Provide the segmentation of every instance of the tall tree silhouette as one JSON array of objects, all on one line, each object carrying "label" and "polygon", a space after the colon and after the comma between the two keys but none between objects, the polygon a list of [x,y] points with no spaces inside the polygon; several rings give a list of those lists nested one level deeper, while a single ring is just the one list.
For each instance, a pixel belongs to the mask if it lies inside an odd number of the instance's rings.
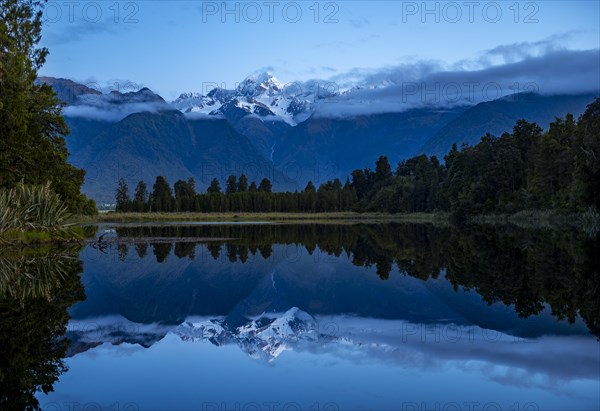
[{"label": "tall tree silhouette", "polygon": [[44,184],[50,180],[53,189],[59,194],[72,212],[95,213],[95,204],[79,192],[84,180],[85,171],[70,165],[67,161],[69,154],[66,147],[65,138],[69,131],[61,114],[62,105],[49,85],[36,83],[38,70],[42,67],[48,54],[48,50],[37,46],[41,39],[41,30],[43,11],[41,2],[30,0],[0,0],[0,188],[13,188],[20,180],[28,184]]}]

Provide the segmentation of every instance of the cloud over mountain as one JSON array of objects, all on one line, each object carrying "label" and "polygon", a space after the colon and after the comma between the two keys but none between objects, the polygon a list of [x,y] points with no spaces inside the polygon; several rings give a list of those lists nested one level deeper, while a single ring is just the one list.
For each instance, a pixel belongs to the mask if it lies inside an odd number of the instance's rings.
[{"label": "cloud over mountain", "polygon": [[[356,69],[331,79],[341,88],[348,87],[352,84],[362,84],[335,97],[335,100],[325,100],[316,108],[316,114],[325,117],[332,117],[389,112],[401,112],[411,108],[428,107],[453,107],[459,105],[472,105],[485,101],[489,101],[522,92],[533,92],[543,95],[593,93],[600,91],[600,50],[568,50],[555,47],[549,42],[531,45],[522,43],[497,47],[489,51],[476,62],[463,62],[453,67],[447,67],[436,61],[421,61],[373,71]],[[505,61],[500,64],[489,64],[498,57]],[[475,68],[467,69],[468,65]]]},{"label": "cloud over mountain", "polygon": [[134,113],[149,112],[154,113],[166,110],[172,110],[171,106],[161,97],[147,88],[139,89],[141,90],[124,93],[113,91],[107,94],[101,94],[97,92],[94,94],[82,94],[73,99],[70,103],[72,103],[63,109],[65,116],[69,117],[116,122]]}]

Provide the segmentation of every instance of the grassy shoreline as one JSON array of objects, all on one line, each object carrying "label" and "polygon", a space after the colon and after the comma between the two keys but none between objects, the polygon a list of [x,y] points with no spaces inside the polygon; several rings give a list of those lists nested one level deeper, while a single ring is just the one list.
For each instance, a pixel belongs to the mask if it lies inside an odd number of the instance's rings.
[{"label": "grassy shoreline", "polygon": [[[331,224],[354,223],[372,223],[399,222],[421,224],[447,225],[452,224],[451,214],[442,212],[428,213],[403,213],[399,214],[379,213],[340,212],[318,213],[259,213],[236,212],[218,213],[188,213],[184,212],[170,213],[111,213],[101,213],[93,217],[76,217],[74,221],[78,224],[126,223],[214,222],[218,223],[233,222],[249,222],[298,223],[327,223]],[[466,223],[470,225],[512,225],[524,228],[539,228],[558,229],[562,227],[571,227],[582,231],[594,233],[599,232],[600,222],[600,217],[597,212],[573,213],[562,213],[554,211],[532,210],[523,211],[513,214],[491,214],[470,216]]]},{"label": "grassy shoreline", "polygon": [[[417,213],[401,214],[344,212],[322,213],[237,213],[233,212],[223,213],[119,213],[109,212],[91,216],[72,216],[62,230],[50,230],[38,229],[24,230],[14,229],[0,233],[0,246],[19,246],[74,243],[81,243],[87,238],[85,227],[104,223],[129,224],[188,222],[222,223],[235,222],[243,223],[264,222],[283,224],[346,224],[369,223],[391,223],[432,224],[440,226],[452,225],[450,213]],[[598,213],[565,214],[552,211],[522,211],[514,214],[478,215],[468,217],[467,225],[511,225],[523,228],[546,229],[574,228],[594,236],[600,231],[600,219]]]},{"label": "grassy shoreline", "polygon": [[441,223],[449,221],[449,215],[445,213],[422,213],[400,214],[343,212],[315,213],[256,213],[238,212],[216,213],[195,213],[178,212],[174,213],[102,213],[90,218],[80,217],[76,222],[81,223],[123,223],[146,222],[287,222],[342,222],[346,221],[355,222],[395,221],[429,223]]},{"label": "grassy shoreline", "polygon": [[19,246],[42,245],[64,244],[71,243],[82,243],[85,237],[84,228],[79,226],[72,226],[59,231],[48,231],[39,229],[23,230],[11,230],[0,233],[0,246]]}]

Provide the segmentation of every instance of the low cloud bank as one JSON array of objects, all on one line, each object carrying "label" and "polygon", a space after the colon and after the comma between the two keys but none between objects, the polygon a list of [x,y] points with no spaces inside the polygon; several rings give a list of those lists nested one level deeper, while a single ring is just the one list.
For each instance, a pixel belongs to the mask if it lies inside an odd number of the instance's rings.
[{"label": "low cloud bank", "polygon": [[[356,68],[327,80],[312,80],[287,84],[283,92],[283,98],[297,99],[309,101],[312,108],[306,112],[307,117],[312,112],[319,117],[341,117],[406,111],[410,109],[427,107],[441,109],[459,106],[467,106],[529,92],[542,95],[600,93],[600,50],[569,50],[559,46],[557,38],[530,43],[525,42],[498,46],[483,53],[477,59],[461,61],[451,66],[434,61],[422,61],[374,70]],[[77,105],[67,107],[64,111],[65,116],[108,121],[118,121],[135,112],[154,112],[175,108],[147,88],[134,92],[79,96]],[[208,119],[212,116],[198,113],[186,113],[189,119]]]},{"label": "low cloud bank", "polygon": [[[511,62],[472,69],[454,68],[448,69],[435,62],[421,62],[388,68],[375,72],[368,72],[357,70],[335,77],[339,84],[348,85],[350,81],[366,84],[366,88],[356,87],[333,98],[322,100],[317,104],[315,115],[329,117],[404,111],[412,108],[433,107],[444,107],[449,108],[461,105],[471,105],[500,98],[512,96],[518,93],[531,92],[544,95],[596,93],[600,90],[600,50],[561,50],[551,49],[543,54],[531,55],[513,62],[515,54],[523,55],[523,44],[515,45],[519,52],[509,53],[508,46],[503,46],[502,53],[509,55]],[[498,47],[488,53],[479,63],[488,61],[487,56],[499,55]]]},{"label": "low cloud bank", "polygon": [[117,122],[132,114],[142,112],[156,112],[173,109],[161,97],[146,89],[140,91],[122,94],[118,93],[113,93],[101,95],[94,95],[88,94],[79,96],[78,100],[79,104],[68,106],[63,109],[63,114],[67,117],[84,118],[102,121]]}]

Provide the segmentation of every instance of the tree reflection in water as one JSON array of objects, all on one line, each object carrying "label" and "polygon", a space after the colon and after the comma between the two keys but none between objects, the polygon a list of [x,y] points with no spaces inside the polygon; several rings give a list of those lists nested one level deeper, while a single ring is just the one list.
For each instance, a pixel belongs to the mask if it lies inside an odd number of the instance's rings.
[{"label": "tree reflection in water", "polygon": [[69,318],[68,309],[76,302],[85,299],[84,290],[79,275],[82,271],[78,248],[62,249],[44,248],[18,250],[10,249],[0,250],[0,353],[0,410],[35,410],[40,408],[38,402],[34,395],[37,391],[47,393],[53,390],[53,385],[66,370],[63,360],[69,342],[64,336]]},{"label": "tree reflection in water", "polygon": [[[474,289],[489,304],[500,302],[512,306],[523,319],[540,313],[547,303],[557,318],[574,322],[579,313],[593,335],[600,336],[600,249],[600,240],[583,232],[511,227],[485,226],[456,227],[391,223],[387,224],[302,224],[171,226],[120,227],[116,230],[120,237],[175,238],[229,238],[234,240],[209,242],[204,244],[212,258],[217,259],[224,254],[229,261],[245,263],[250,256],[271,257],[273,244],[302,244],[310,254],[317,248],[330,255],[339,257],[346,252],[354,265],[374,268],[382,280],[387,280],[396,266],[402,274],[425,280],[443,275],[457,288]],[[194,260],[197,246],[188,241],[184,243],[174,242],[175,256]],[[171,252],[172,244],[162,241],[158,243],[148,243],[153,249],[157,262],[164,262]],[[140,256],[140,243],[135,245]]]},{"label": "tree reflection in water", "polygon": [[[312,255],[317,250],[334,258],[349,259],[355,266],[370,267],[383,281],[394,275],[407,275],[424,281],[444,276],[456,288],[474,289],[489,304],[500,302],[512,306],[521,317],[537,316],[547,304],[556,318],[574,322],[580,315],[592,334],[600,338],[600,241],[584,233],[573,231],[534,230],[511,227],[466,227],[393,224],[308,224],[170,226],[118,227],[116,237],[108,246],[114,250],[119,260],[153,259],[160,264],[176,259],[194,260],[206,255],[210,259],[246,264],[259,260],[279,258],[277,245],[299,245]],[[70,306],[86,297],[79,276],[82,270],[78,249],[31,248],[23,250],[5,249],[0,252],[0,399],[0,410],[40,409],[34,394],[52,391],[53,385],[66,369],[63,359],[69,343],[65,336]],[[161,289],[155,289],[162,299],[168,298]],[[162,319],[178,318],[177,312]]]}]

